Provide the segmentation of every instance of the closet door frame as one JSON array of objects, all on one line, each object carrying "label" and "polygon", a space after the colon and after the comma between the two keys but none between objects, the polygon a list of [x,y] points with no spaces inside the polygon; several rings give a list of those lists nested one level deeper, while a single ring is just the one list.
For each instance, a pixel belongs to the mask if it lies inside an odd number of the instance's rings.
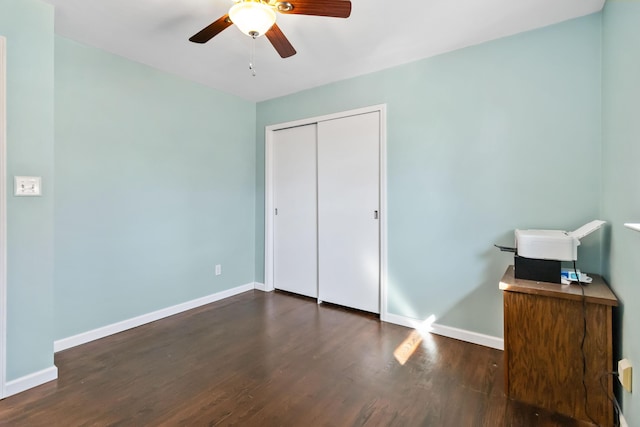
[{"label": "closet door frame", "polygon": [[372,106],[288,122],[266,126],[265,131],[265,230],[264,291],[274,291],[274,271],[273,267],[274,259],[274,185],[273,175],[274,171],[273,156],[274,132],[287,128],[312,124],[357,115],[375,112],[380,112],[380,143],[379,148],[380,170],[379,182],[380,200],[379,225],[380,229],[380,269],[379,273],[380,283],[380,319],[386,322],[388,317],[387,306],[387,208],[386,142],[387,138],[386,124],[387,120],[386,113],[386,103]]}]

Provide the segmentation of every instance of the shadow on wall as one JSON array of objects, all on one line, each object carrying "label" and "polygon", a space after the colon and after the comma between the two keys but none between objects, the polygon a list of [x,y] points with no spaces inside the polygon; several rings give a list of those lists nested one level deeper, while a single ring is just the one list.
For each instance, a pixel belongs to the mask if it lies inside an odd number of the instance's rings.
[{"label": "shadow on wall", "polygon": [[[466,295],[455,303],[437,320],[437,324],[468,330],[496,337],[503,338],[503,318],[502,295],[498,285],[508,265],[513,264],[513,255],[509,253],[503,253],[492,246],[479,254],[481,264],[485,266],[483,271],[478,277],[458,277],[459,281],[467,281],[477,284]],[[513,232],[505,232],[497,238],[496,243],[507,246],[512,246]]]},{"label": "shadow on wall", "polygon": [[[615,362],[623,358],[622,340],[623,334],[623,322],[625,309],[623,300],[616,294],[619,301],[619,305],[613,308],[612,329],[613,353],[613,359],[614,363],[613,370],[617,370],[617,366]],[[602,273],[605,278],[610,277],[610,270],[612,226],[603,227],[602,238]],[[618,402],[623,402],[623,394],[622,387],[619,381],[614,380],[614,390],[615,396]]]},{"label": "shadow on wall", "polygon": [[[436,323],[442,325],[476,332],[496,337],[503,337],[503,314],[502,295],[499,289],[499,282],[508,266],[513,264],[513,254],[500,251],[493,246],[480,253],[480,264],[484,266],[484,271],[477,277],[460,277],[456,280],[470,282],[475,285],[465,296],[456,302],[439,317]],[[605,233],[601,236],[590,236],[582,240],[578,250],[578,268],[585,272],[600,274],[601,270],[600,259],[600,243],[602,238],[606,243],[609,231],[605,228]],[[509,231],[502,234],[496,238],[495,243],[506,246],[513,246],[513,232]],[[569,262],[562,267],[570,267]]]}]

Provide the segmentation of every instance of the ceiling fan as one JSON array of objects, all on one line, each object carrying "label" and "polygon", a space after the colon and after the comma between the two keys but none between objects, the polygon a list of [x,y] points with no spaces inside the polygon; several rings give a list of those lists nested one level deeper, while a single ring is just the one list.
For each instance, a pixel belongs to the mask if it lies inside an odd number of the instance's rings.
[{"label": "ceiling fan", "polygon": [[349,18],[351,11],[351,2],[347,0],[294,0],[290,1],[268,0],[234,0],[235,4],[230,8],[228,13],[224,15],[188,39],[192,42],[199,43],[205,43],[234,23],[242,32],[255,39],[264,34],[281,57],[285,58],[295,55],[296,51],[275,22],[277,12],[284,14],[293,14],[332,17],[343,18]]}]

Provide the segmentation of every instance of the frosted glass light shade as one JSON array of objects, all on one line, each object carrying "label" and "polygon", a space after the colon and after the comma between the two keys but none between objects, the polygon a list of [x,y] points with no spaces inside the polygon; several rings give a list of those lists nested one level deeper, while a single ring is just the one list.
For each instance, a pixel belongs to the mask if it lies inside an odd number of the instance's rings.
[{"label": "frosted glass light shade", "polygon": [[242,32],[252,37],[256,37],[264,35],[276,21],[276,14],[273,8],[263,3],[251,1],[244,1],[236,4],[232,6],[228,13],[231,20]]}]

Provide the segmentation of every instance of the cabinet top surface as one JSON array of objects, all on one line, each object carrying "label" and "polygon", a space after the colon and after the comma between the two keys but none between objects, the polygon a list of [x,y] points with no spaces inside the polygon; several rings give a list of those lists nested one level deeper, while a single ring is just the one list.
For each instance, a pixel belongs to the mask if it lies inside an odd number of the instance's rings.
[{"label": "cabinet top surface", "polygon": [[575,300],[581,300],[583,289],[586,302],[614,306],[618,306],[618,300],[604,280],[600,275],[592,274],[588,275],[593,278],[592,284],[580,285],[574,284],[568,285],[519,279],[516,279],[514,275],[514,266],[510,265],[507,269],[500,282],[499,288],[504,291],[515,292],[539,295]]}]

